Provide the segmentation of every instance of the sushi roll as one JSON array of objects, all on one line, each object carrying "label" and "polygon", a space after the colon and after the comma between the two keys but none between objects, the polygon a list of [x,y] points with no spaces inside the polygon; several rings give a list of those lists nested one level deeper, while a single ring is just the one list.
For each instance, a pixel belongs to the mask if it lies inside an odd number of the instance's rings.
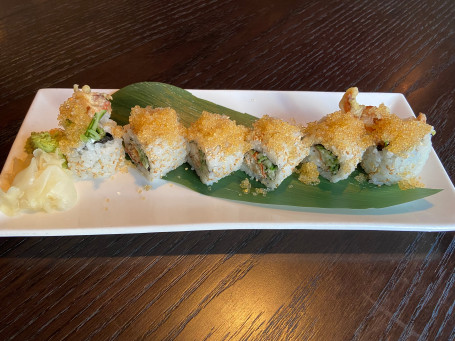
[{"label": "sushi roll", "polygon": [[[369,177],[370,182],[377,185],[389,185],[405,181],[411,181],[418,176],[426,162],[432,147],[431,144],[431,137],[434,132],[434,128],[430,125],[426,124],[426,116],[422,113],[416,118],[402,119],[393,114],[386,114],[372,108],[364,116],[368,128],[374,140],[375,145],[368,148],[365,153],[362,160],[361,165]],[[378,111],[377,118],[372,120],[375,111]]]},{"label": "sushi roll", "polygon": [[413,187],[414,180],[421,171],[428,158],[431,148],[431,136],[435,133],[433,127],[427,124],[425,115],[421,114],[416,118],[402,119],[391,113],[388,107],[382,104],[377,107],[360,105],[357,102],[358,88],[350,88],[345,93],[339,105],[343,113],[350,113],[361,119],[372,139],[372,145],[365,151],[360,165],[368,175],[370,182],[377,185],[389,185],[397,183],[408,182],[408,184],[403,184],[403,188]]},{"label": "sushi roll", "polygon": [[124,153],[122,142],[123,129],[113,121],[109,119],[111,112],[110,95],[91,91],[90,87],[86,85],[80,89],[75,85],[73,95],[60,106],[58,120],[63,129],[61,138],[59,142],[59,148],[66,158],[68,167],[78,179],[106,178],[124,168]]},{"label": "sushi roll", "polygon": [[161,178],[170,171],[178,167],[186,161],[188,150],[188,144],[186,140],[186,129],[179,121],[176,111],[170,108],[156,108],[154,109],[149,106],[142,108],[136,105],[131,111],[129,119],[129,125],[125,126],[124,140],[125,150],[138,169],[150,180]]},{"label": "sushi roll", "polygon": [[255,122],[248,138],[252,148],[245,154],[244,161],[241,169],[249,175],[262,183],[268,188],[272,190],[278,187],[284,179],[291,175],[294,169],[309,153],[309,147],[304,145],[301,140],[302,134],[299,128],[282,120],[265,115]]},{"label": "sushi roll", "polygon": [[246,140],[247,128],[237,124],[224,115],[220,115],[207,112],[203,112],[197,121],[191,124],[188,130],[189,151],[188,158],[188,163],[193,167],[203,183],[207,185],[210,185],[233,172],[240,169],[245,152],[250,148]]},{"label": "sushi roll", "polygon": [[350,112],[343,112],[340,110],[324,117],[319,121],[310,123],[302,129],[305,136],[303,142],[311,145],[309,156],[304,160],[307,162],[312,162],[317,165],[318,171],[323,177],[334,183],[347,178],[356,168],[360,162],[365,151],[372,144],[372,140],[368,133],[362,120]]}]

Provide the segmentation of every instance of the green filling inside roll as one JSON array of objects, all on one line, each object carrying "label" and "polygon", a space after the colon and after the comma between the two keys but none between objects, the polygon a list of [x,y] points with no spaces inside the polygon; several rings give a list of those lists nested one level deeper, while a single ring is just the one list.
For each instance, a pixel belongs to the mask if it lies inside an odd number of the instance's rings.
[{"label": "green filling inside roll", "polygon": [[381,141],[383,142],[379,142],[377,145],[377,149],[378,151],[382,151],[385,147],[386,149],[390,143],[387,141]]},{"label": "green filling inside roll", "polygon": [[143,165],[143,167],[149,171],[150,171],[150,166],[148,158],[145,152],[138,146],[135,147],[139,155],[141,164]]},{"label": "green filling inside roll", "polygon": [[87,142],[91,139],[95,141],[97,141],[101,139],[105,136],[105,131],[99,126],[99,122],[106,112],[106,110],[102,110],[99,112],[95,113],[95,114],[90,123],[85,133],[80,136],[81,141],[86,142]]},{"label": "green filling inside roll", "polygon": [[330,151],[326,149],[323,145],[319,144],[315,146],[318,151],[320,156],[323,163],[326,166],[326,170],[331,172],[334,175],[338,172],[340,168],[340,164],[338,158]]},{"label": "green filling inside roll", "polygon": [[256,166],[254,171],[256,174],[260,174],[263,178],[267,178],[272,181],[274,180],[276,176],[276,172],[278,168],[265,154],[254,150],[251,150],[247,152],[250,159],[256,161]]},{"label": "green filling inside roll", "polygon": [[208,168],[205,156],[205,154],[200,148],[198,151],[199,155],[200,167],[200,171],[204,173],[208,173]]},{"label": "green filling inside roll", "polygon": [[193,167],[197,169],[199,176],[208,176],[209,172],[206,156],[203,150],[198,146],[196,142],[192,141],[190,141],[190,156],[193,163]]}]

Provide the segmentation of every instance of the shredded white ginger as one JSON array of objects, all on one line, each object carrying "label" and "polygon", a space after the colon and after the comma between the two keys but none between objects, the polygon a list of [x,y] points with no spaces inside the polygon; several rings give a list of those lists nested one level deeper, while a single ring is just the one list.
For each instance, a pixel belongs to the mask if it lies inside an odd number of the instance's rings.
[{"label": "shredded white ginger", "polygon": [[10,187],[6,193],[0,190],[0,211],[10,216],[17,215],[21,210],[42,211],[48,212],[69,210],[77,203],[77,194],[73,179],[70,171],[63,168],[62,164],[64,160],[55,153],[46,153],[38,148],[33,154],[34,155],[29,166],[16,175]]}]

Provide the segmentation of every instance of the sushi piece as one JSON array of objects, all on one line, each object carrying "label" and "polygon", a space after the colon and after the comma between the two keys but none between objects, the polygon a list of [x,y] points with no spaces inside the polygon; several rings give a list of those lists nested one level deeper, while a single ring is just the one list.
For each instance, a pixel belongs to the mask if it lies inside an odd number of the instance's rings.
[{"label": "sushi piece", "polygon": [[[372,136],[375,144],[367,149],[360,164],[368,175],[370,182],[377,185],[389,185],[405,181],[411,181],[418,176],[426,162],[432,147],[431,142],[431,137],[434,132],[434,128],[430,125],[426,124],[426,116],[422,113],[416,118],[402,119],[393,114],[385,114],[373,108],[371,108],[363,115]],[[375,111],[378,111],[377,118],[372,119]]]},{"label": "sushi piece", "polygon": [[73,95],[60,106],[60,112],[58,118],[60,125],[63,129],[59,143],[59,148],[67,160],[68,167],[78,179],[105,178],[116,173],[124,167],[124,153],[122,142],[123,129],[113,121],[109,119],[111,112],[110,95],[101,93],[92,92],[89,86],[85,85],[81,90],[75,85]]},{"label": "sushi piece", "polygon": [[177,114],[172,108],[156,108],[154,109],[149,106],[142,108],[136,105],[131,111],[129,119],[129,125],[125,126],[124,140],[125,150],[138,169],[150,180],[161,178],[170,171],[178,167],[186,161],[188,150],[188,144],[186,140],[186,128],[179,122]]},{"label": "sushi piece", "polygon": [[299,128],[282,120],[265,115],[253,124],[253,128],[248,138],[252,148],[245,154],[244,161],[241,169],[249,175],[259,181],[272,190],[278,187],[284,179],[291,175],[294,169],[309,153],[309,147],[304,145],[301,140],[302,134]]},{"label": "sushi piece", "polygon": [[249,145],[246,140],[247,128],[241,125],[238,125],[227,116],[210,113],[204,111],[198,119],[188,129],[189,152],[188,159],[188,163],[193,167],[203,183],[207,185],[210,185],[233,172],[240,169],[245,152],[249,149]]},{"label": "sushi piece", "polygon": [[311,145],[309,156],[304,160],[307,162],[312,162],[317,165],[318,171],[323,177],[334,183],[347,178],[356,168],[360,162],[365,151],[373,143],[371,138],[368,134],[363,121],[357,116],[349,112],[344,112],[340,110],[324,117],[319,121],[310,123],[302,129],[305,136],[303,142]]},{"label": "sushi piece", "polygon": [[435,132],[431,125],[426,124],[426,116],[422,114],[415,118],[402,119],[391,113],[388,107],[382,104],[377,107],[360,105],[357,102],[358,88],[349,88],[340,102],[340,108],[343,113],[351,113],[362,120],[372,139],[373,145],[366,150],[362,159],[361,166],[368,175],[370,182],[377,185],[389,185],[397,183],[402,184],[402,188],[414,187],[416,183],[415,179],[421,171],[427,160],[431,149],[431,137]]}]

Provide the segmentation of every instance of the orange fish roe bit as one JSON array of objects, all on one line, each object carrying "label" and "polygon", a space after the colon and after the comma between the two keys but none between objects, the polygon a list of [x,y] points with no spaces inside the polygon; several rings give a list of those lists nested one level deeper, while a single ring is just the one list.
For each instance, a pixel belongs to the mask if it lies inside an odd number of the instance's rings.
[{"label": "orange fish roe bit", "polygon": [[409,179],[404,179],[398,182],[398,185],[401,190],[406,190],[416,188],[424,188],[425,186],[419,179],[415,178],[411,178]]},{"label": "orange fish roe bit", "polygon": [[71,98],[63,103],[60,107],[60,112],[59,119],[60,125],[64,127],[64,132],[63,137],[59,144],[61,149],[64,154],[68,153],[71,148],[76,148],[80,142],[80,137],[85,131],[91,120],[91,116],[87,115],[88,111],[85,105],[76,101]]},{"label": "orange fish roe bit", "polygon": [[64,128],[64,132],[61,140],[59,144],[61,150],[64,154],[68,153],[71,148],[76,148],[80,143],[80,136],[84,133],[95,113],[105,109],[110,113],[111,107],[109,100],[110,95],[91,92],[90,87],[84,86],[80,91],[77,85],[75,85],[73,95],[60,106],[59,111],[58,119],[60,126]]},{"label": "orange fish roe bit", "polygon": [[359,174],[354,177],[354,178],[357,182],[361,184],[365,183],[368,179],[367,175],[363,173],[359,173]]},{"label": "orange fish roe bit", "polygon": [[122,137],[124,133],[123,127],[115,124],[115,125],[112,126],[112,135],[117,138],[122,138]]},{"label": "orange fish roe bit", "polygon": [[252,194],[257,195],[261,194],[264,197],[266,197],[268,191],[266,190],[268,189],[260,188],[255,188],[254,190],[256,191]]},{"label": "orange fish roe bit", "polygon": [[365,149],[374,143],[368,134],[364,124],[360,119],[349,112],[345,113],[341,111],[337,111],[326,116],[319,121],[309,123],[303,130],[306,138],[312,140],[313,144],[321,143],[328,147],[334,151],[343,151],[358,148]]},{"label": "orange fish roe bit", "polygon": [[53,128],[49,130],[49,133],[50,135],[58,140],[62,138],[63,134],[63,130],[60,128]]},{"label": "orange fish roe bit", "polygon": [[299,176],[298,180],[303,183],[309,185],[316,185],[320,183],[319,174],[318,169],[316,164],[312,162],[307,162],[303,164],[302,165],[298,171],[299,175]]},{"label": "orange fish roe bit", "polygon": [[245,192],[243,193],[248,194],[250,192],[251,188],[251,184],[248,179],[249,178],[245,178],[245,179],[241,181],[240,186],[242,188],[242,192]]},{"label": "orange fish roe bit", "polygon": [[278,154],[287,151],[290,153],[296,148],[296,143],[300,143],[301,133],[300,129],[296,126],[277,118],[274,118],[266,115],[253,123],[253,130],[251,134],[251,139],[259,141],[267,148],[272,150]]},{"label": "orange fish roe bit", "polygon": [[388,142],[387,150],[398,155],[405,153],[413,149],[425,136],[433,131],[433,127],[420,120],[414,118],[408,119],[402,119],[393,113],[380,119],[377,119],[372,127],[372,134],[376,143]]},{"label": "orange fish roe bit", "polygon": [[177,114],[175,110],[171,108],[153,108],[149,106],[143,108],[136,106],[132,108],[129,120],[131,129],[143,145],[147,145],[155,143],[158,140],[162,140],[171,144],[180,137],[186,135],[186,128],[179,122]]},{"label": "orange fish roe bit", "polygon": [[216,150],[227,155],[229,155],[240,151],[244,153],[249,149],[249,145],[246,140],[248,129],[241,125],[237,125],[235,121],[231,120],[228,116],[224,115],[215,114],[204,111],[198,119],[188,129],[188,140],[196,142],[198,146],[207,152],[210,150],[214,151]]}]

